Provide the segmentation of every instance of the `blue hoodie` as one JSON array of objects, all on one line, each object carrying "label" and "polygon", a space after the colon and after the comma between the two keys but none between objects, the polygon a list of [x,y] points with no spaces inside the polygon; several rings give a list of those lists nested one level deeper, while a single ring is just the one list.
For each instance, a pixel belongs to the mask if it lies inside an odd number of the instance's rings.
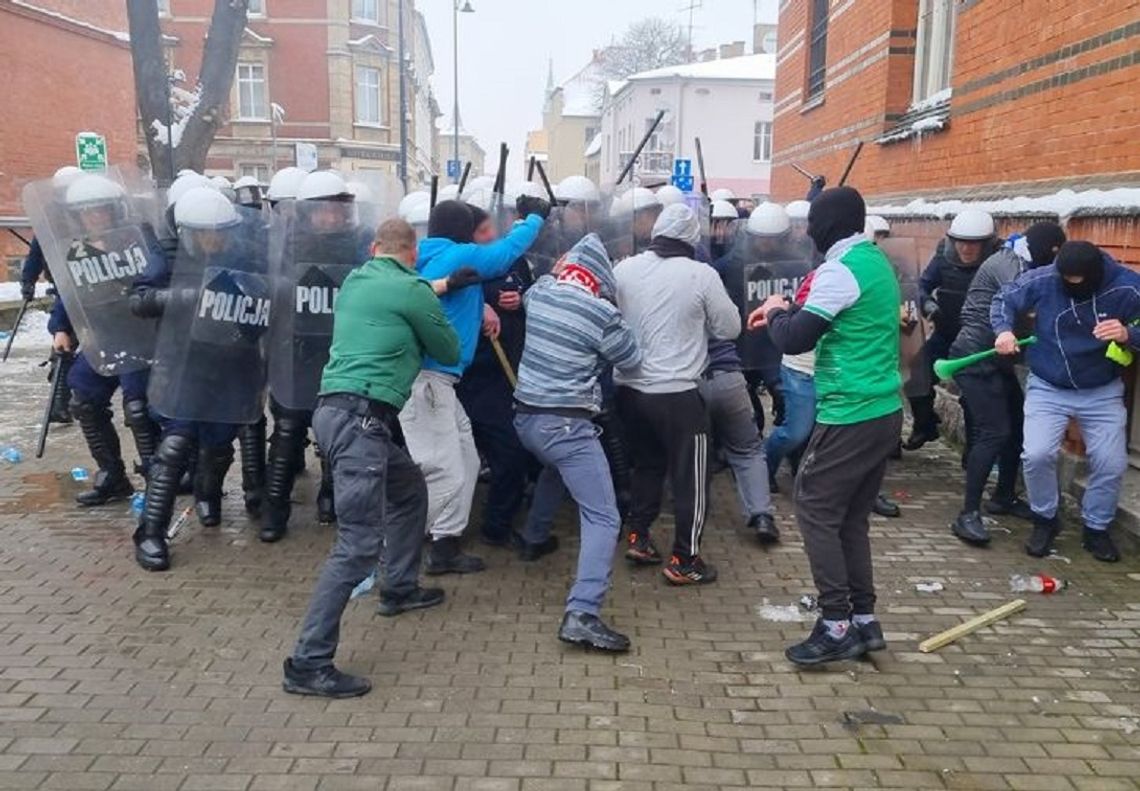
[{"label": "blue hoodie", "polygon": [[1032,373],[1055,387],[1065,389],[1088,389],[1106,385],[1121,375],[1124,368],[1106,357],[1107,343],[1094,338],[1093,329],[1098,322],[1115,318],[1129,328],[1129,347],[1140,351],[1140,327],[1132,326],[1140,317],[1140,275],[1127,269],[1105,254],[1103,283],[1091,300],[1077,302],[1065,293],[1060,276],[1055,265],[1032,269],[1003,287],[992,302],[990,317],[995,334],[1013,330],[1016,317],[1036,310],[1035,329],[1038,343],[1028,348],[1027,359]]},{"label": "blue hoodie", "polygon": [[[447,238],[431,237],[423,239],[419,244],[417,270],[422,277],[428,280],[445,278],[463,267],[473,268],[486,280],[503,276],[513,264],[535,241],[543,225],[543,219],[537,215],[531,215],[524,221],[519,223],[503,238],[489,244],[457,243]],[[482,325],[483,307],[483,289],[477,284],[444,295],[441,300],[445,316],[457,332],[460,342],[460,360],[457,365],[445,366],[427,356],[424,360],[424,369],[461,376],[473,359]]]}]

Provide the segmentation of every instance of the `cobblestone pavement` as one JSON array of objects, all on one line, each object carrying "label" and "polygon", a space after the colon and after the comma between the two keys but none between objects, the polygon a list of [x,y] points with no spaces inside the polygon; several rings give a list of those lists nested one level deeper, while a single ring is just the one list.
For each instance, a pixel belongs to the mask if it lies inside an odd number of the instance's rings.
[{"label": "cobblestone pavement", "polygon": [[[720,566],[720,582],[704,589],[670,589],[656,572],[618,566],[606,614],[634,639],[634,651],[618,658],[567,649],[554,638],[577,542],[570,510],[561,520],[562,552],[530,566],[501,551],[486,550],[490,569],[477,577],[443,579],[449,599],[437,609],[386,619],[373,616],[374,598],[350,605],[339,662],[377,683],[365,699],[335,702],[289,697],[280,690],[280,669],[333,531],[314,524],[314,474],[301,478],[293,531],[281,545],[262,546],[242,513],[237,475],[231,475],[223,529],[186,528],[176,541],[173,571],[147,575],[133,565],[126,504],[80,513],[69,502],[76,489],[66,470],[89,464],[76,427],[54,428],[45,460],[30,459],[44,385],[27,349],[0,368],[0,446],[15,442],[27,458],[0,470],[0,789],[137,790],[532,789],[655,789],[748,786],[754,788],[1136,789],[1140,765],[1140,564],[1134,549],[1115,567],[1087,560],[1070,529],[1059,542],[1065,560],[1032,561],[1019,551],[1026,525],[1002,520],[991,550],[966,549],[947,532],[961,490],[955,457],[941,446],[892,466],[887,488],[903,502],[904,518],[873,524],[882,610],[890,648],[872,659],[814,672],[797,672],[783,659],[782,648],[810,627],[796,603],[812,586],[786,496],[777,498],[786,542],[768,553],[742,536],[727,476],[716,478],[706,555]],[[1073,580],[1064,594],[1031,597],[1026,613],[929,655],[917,652],[918,640],[1010,599],[1008,574],[1041,570]],[[924,581],[944,585],[933,594],[915,590]]]}]

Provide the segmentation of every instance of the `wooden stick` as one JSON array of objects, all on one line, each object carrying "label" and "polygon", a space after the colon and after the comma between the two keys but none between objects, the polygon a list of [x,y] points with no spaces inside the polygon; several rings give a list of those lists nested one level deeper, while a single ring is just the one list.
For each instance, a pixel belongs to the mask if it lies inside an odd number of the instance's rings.
[{"label": "wooden stick", "polygon": [[1018,599],[991,610],[932,637],[919,644],[919,652],[930,653],[978,630],[1017,613],[1024,609],[1028,605],[1024,599]]},{"label": "wooden stick", "polygon": [[508,359],[502,346],[497,338],[492,338],[491,342],[493,349],[506,376],[513,390],[517,386],[517,378]]}]

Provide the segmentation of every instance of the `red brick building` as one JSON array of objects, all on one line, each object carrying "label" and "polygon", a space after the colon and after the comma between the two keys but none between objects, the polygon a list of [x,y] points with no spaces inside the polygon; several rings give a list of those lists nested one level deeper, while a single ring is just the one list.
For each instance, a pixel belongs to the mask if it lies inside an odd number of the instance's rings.
[{"label": "red brick building", "polygon": [[[862,190],[872,204],[903,204],[913,199],[981,199],[1049,194],[1065,188],[1076,190],[1140,185],[1140,0],[1062,3],[994,0],[787,0],[780,5],[774,138],[773,191],[779,200],[802,197],[808,183],[792,164],[837,181],[858,142],[865,144],[848,182]],[[1069,219],[1070,234],[1100,241],[1130,262],[1140,264],[1140,237],[1133,222],[1103,223],[1092,232],[1104,213],[1093,211]]]},{"label": "red brick building", "polygon": [[135,96],[124,3],[83,0],[0,0],[0,76],[4,82],[0,95],[0,281],[16,278],[10,268],[24,256],[25,246],[3,227],[13,227],[25,237],[30,233],[26,227],[20,193],[26,182],[49,177],[60,165],[76,164],[75,135],[82,131],[96,131],[106,136],[110,163],[135,166],[137,154]]}]

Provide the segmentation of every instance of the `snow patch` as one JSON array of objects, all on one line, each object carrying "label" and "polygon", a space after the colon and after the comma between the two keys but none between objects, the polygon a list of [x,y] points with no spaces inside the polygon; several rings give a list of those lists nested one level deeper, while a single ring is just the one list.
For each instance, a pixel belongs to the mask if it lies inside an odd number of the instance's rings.
[{"label": "snow patch", "polygon": [[584,152],[584,157],[588,158],[599,154],[602,148],[602,136],[600,133],[595,135],[587,147]]},{"label": "snow patch", "polygon": [[903,205],[878,205],[868,207],[868,213],[889,216],[923,215],[944,218],[953,216],[968,207],[981,209],[992,214],[1017,215],[1047,214],[1065,218],[1079,211],[1103,209],[1140,211],[1140,188],[1131,187],[1106,190],[1093,189],[1078,192],[1070,189],[1065,189],[1051,194],[1033,197],[1022,196],[992,200],[974,201],[952,200],[932,202],[919,198]]},{"label": "snow patch", "polygon": [[153,120],[150,126],[154,134],[154,138],[159,144],[178,148],[184,132],[191,118],[197,109],[201,101],[201,87],[197,86],[192,92],[177,86],[171,86],[171,98],[174,104],[172,112],[174,122],[172,128],[158,119]]},{"label": "snow patch", "polygon": [[765,597],[760,604],[754,607],[754,611],[757,616],[767,621],[781,623],[796,623],[814,620],[814,616],[804,612],[799,605],[775,605],[770,603],[769,599]]},{"label": "snow patch", "polygon": [[628,81],[669,78],[750,80],[775,80],[776,55],[772,54],[754,54],[745,56],[671,66],[638,73],[630,76]]},{"label": "snow patch", "polygon": [[947,88],[932,95],[924,100],[911,104],[907,111],[909,113],[920,113],[929,110],[946,103],[951,99],[953,92],[952,88]]},{"label": "snow patch", "polygon": [[[50,336],[48,328],[49,313],[39,310],[29,310],[24,316],[12,345],[13,350],[20,349],[44,350],[45,354],[50,344]],[[11,327],[0,330],[0,346],[6,344]]]},{"label": "snow patch", "polygon": [[[20,283],[16,282],[0,282],[0,302],[17,301],[22,303],[21,288]],[[44,298],[47,294],[47,289],[51,286],[45,281],[36,282],[35,293],[37,298]]]}]

